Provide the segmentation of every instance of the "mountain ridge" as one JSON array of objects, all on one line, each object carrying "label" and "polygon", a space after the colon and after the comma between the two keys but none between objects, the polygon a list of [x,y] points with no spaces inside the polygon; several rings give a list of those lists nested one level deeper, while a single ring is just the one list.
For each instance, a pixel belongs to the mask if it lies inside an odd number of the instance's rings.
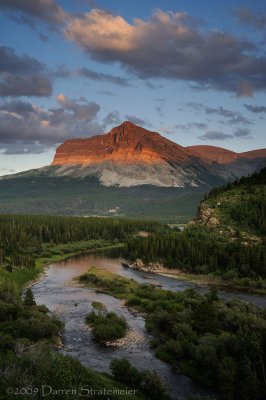
[{"label": "mountain ridge", "polygon": [[106,186],[112,186],[116,185],[126,187],[148,184],[167,187],[180,187],[218,185],[222,183],[253,172],[258,168],[262,167],[260,158],[266,159],[266,148],[248,152],[245,158],[244,153],[238,153],[222,148],[211,146],[192,146],[184,147],[164,137],[156,132],[152,132],[129,121],[125,121],[120,125],[115,127],[108,133],[85,139],[74,139],[66,141],[57,148],[55,156],[51,165],[57,167],[56,175],[83,177],[93,175],[98,177],[101,183]]},{"label": "mountain ridge", "polygon": [[67,140],[58,147],[51,165],[34,170],[6,176],[0,179],[43,176],[52,177],[70,177],[76,179],[83,179],[87,177],[96,177],[101,185],[106,186],[130,187],[146,185],[151,185],[159,187],[171,187],[184,188],[201,187],[206,191],[210,188],[252,173],[266,166],[266,149],[258,149],[242,153],[238,153],[219,147],[207,145],[188,146],[184,147],[164,137],[156,132],[152,132],[129,121],[124,121],[123,123],[115,127],[109,132],[102,135],[96,135],[89,138]]}]

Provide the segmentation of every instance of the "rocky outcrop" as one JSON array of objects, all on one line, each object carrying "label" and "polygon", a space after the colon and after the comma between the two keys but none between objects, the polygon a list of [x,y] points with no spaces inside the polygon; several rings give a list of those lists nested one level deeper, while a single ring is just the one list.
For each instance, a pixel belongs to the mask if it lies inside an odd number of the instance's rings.
[{"label": "rocky outcrop", "polygon": [[197,219],[205,224],[209,227],[214,227],[216,226],[220,223],[218,219],[214,214],[214,210],[210,208],[205,209],[201,208],[199,211],[198,217]]},{"label": "rocky outcrop", "polygon": [[136,259],[132,266],[133,266],[133,268],[141,270],[147,272],[154,272],[164,269],[163,264],[162,264],[158,262],[146,263],[146,264],[140,259]]}]

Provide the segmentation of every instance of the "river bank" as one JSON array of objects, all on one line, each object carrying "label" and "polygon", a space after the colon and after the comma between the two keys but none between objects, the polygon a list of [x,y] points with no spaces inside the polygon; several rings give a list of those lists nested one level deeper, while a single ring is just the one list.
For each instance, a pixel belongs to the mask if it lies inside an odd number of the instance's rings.
[{"label": "river bank", "polygon": [[92,240],[88,241],[82,241],[65,244],[50,244],[44,249],[43,253],[47,252],[48,256],[44,256],[38,257],[35,261],[35,267],[13,267],[11,271],[7,270],[4,265],[0,265],[0,278],[11,280],[16,284],[21,291],[26,288],[30,287],[44,278],[46,269],[48,268],[50,264],[66,260],[70,258],[88,254],[89,253],[97,252],[103,250],[118,249],[124,245],[121,243],[114,243],[102,240]]},{"label": "river bank", "polygon": [[[157,358],[150,346],[151,335],[145,330],[145,319],[142,313],[133,312],[125,305],[125,301],[94,290],[76,283],[76,278],[96,266],[101,272],[104,267],[112,270],[121,267],[120,259],[114,260],[102,255],[86,255],[51,264],[47,270],[44,279],[32,287],[35,299],[40,304],[45,304],[47,308],[64,322],[63,344],[62,353],[78,359],[84,365],[92,370],[110,374],[109,364],[111,360],[125,358],[138,369],[155,370],[169,390],[173,399],[188,399],[189,395],[206,392],[196,385],[186,376],[176,374],[171,366]],[[113,346],[102,346],[95,342],[85,320],[87,314],[94,309],[95,302],[104,304],[107,311],[115,313],[125,318],[129,326],[128,335]]]},{"label": "river bank", "polygon": [[203,286],[213,286],[218,289],[231,291],[235,291],[253,294],[262,295],[266,295],[266,282],[259,279],[255,280],[247,278],[236,278],[232,280],[225,281],[225,280],[214,275],[198,274],[193,274],[189,273],[177,268],[167,268],[162,264],[158,262],[152,263],[144,263],[142,259],[138,259],[133,262],[127,261],[124,264],[124,266],[145,272],[148,272],[171,278],[178,280],[190,282],[196,285]]},{"label": "river bank", "polygon": [[[145,313],[145,327],[152,336],[151,344],[156,356],[163,361],[169,363],[175,371],[180,371],[195,381],[217,390],[222,394],[225,386],[230,392],[234,392],[236,387],[245,387],[245,383],[240,382],[237,374],[232,374],[232,379],[228,382],[227,369],[224,368],[229,358],[237,368],[241,368],[241,358],[244,351],[249,347],[252,355],[253,342],[249,341],[249,336],[243,336],[243,331],[248,332],[256,329],[261,330],[262,336],[265,323],[265,313],[263,309],[247,302],[237,301],[237,295],[229,293],[217,293],[213,291],[201,294],[192,290],[177,290],[153,287],[154,285],[147,282],[143,284],[105,270],[95,268],[90,268],[88,272],[80,277],[80,281],[84,283],[86,287],[95,289],[98,293],[121,299],[126,299],[126,306]],[[249,362],[252,370],[258,377],[262,375],[250,358]],[[224,346],[225,340],[232,344],[233,348]],[[249,299],[254,300],[253,296],[249,295]],[[258,342],[259,349],[263,344]]]}]

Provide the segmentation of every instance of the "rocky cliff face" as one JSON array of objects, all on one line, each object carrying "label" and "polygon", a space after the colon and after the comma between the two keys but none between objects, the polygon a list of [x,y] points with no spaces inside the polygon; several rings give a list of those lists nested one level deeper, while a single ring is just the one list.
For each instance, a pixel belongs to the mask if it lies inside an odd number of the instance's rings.
[{"label": "rocky cliff face", "polygon": [[69,165],[74,164],[91,165],[109,161],[117,162],[125,164],[135,162],[143,162],[151,165],[161,163],[165,160],[172,162],[184,162],[194,155],[190,151],[190,150],[168,140],[157,133],[149,131],[127,121],[112,129],[109,133],[92,137],[87,139],[79,139],[67,141],[58,147],[52,165]]},{"label": "rocky cliff face", "polygon": [[209,184],[211,180],[215,180],[215,172],[211,171],[207,161],[194,155],[191,151],[163,137],[157,133],[149,131],[130,122],[126,121],[106,134],[92,137],[88,139],[69,140],[58,147],[52,165],[59,167],[53,172],[57,175],[73,175],[81,177],[95,174],[105,186],[136,186],[146,184],[169,187],[195,187],[205,184]]},{"label": "rocky cliff face", "polygon": [[113,129],[107,134],[95,136],[87,139],[77,139],[67,141],[58,147],[52,164],[53,168],[50,173],[56,176],[70,176],[80,178],[88,176],[97,176],[102,184],[106,186],[120,186],[125,187],[142,185],[146,184],[165,187],[195,187],[207,185],[218,185],[228,180],[253,172],[259,166],[252,160],[258,156],[264,156],[264,150],[249,152],[244,157],[240,154],[221,148],[210,146],[192,146],[185,148],[163,137],[157,133],[149,131],[130,122],[126,121]]}]

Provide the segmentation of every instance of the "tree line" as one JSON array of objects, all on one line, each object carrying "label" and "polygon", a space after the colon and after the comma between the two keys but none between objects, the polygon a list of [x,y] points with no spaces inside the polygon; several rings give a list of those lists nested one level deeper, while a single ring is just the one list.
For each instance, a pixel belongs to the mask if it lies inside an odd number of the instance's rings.
[{"label": "tree line", "polygon": [[79,217],[31,216],[5,215],[0,215],[0,264],[10,264],[13,266],[24,266],[29,267],[34,266],[35,260],[41,253],[43,244],[51,243],[56,244],[63,244],[80,241],[88,241],[94,239],[99,239],[111,241],[124,241],[130,235],[140,230],[150,231],[157,228],[158,224],[151,222],[122,219],[87,217],[89,218]]}]

